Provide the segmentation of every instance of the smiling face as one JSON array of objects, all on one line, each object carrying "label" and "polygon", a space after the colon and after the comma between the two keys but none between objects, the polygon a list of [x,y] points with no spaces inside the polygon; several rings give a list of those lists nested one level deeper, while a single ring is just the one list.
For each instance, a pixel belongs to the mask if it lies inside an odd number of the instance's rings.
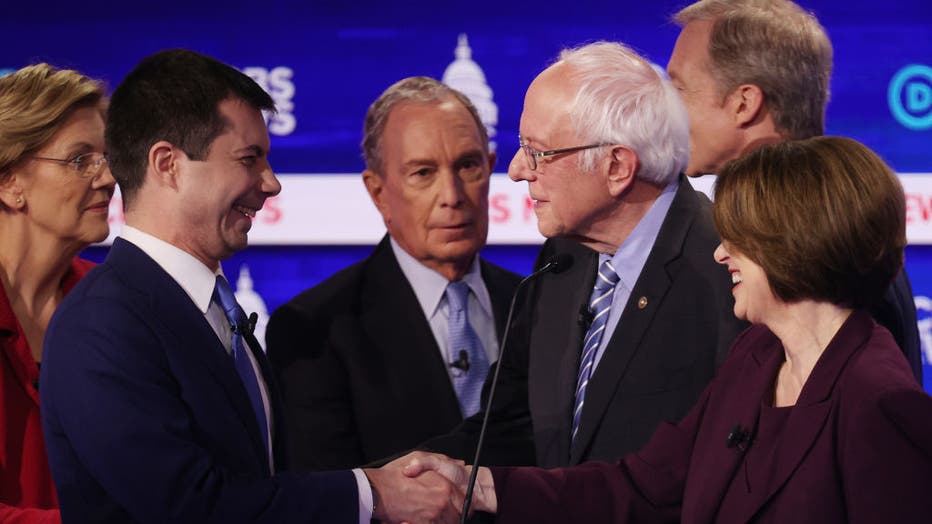
[{"label": "smiling face", "polygon": [[775,296],[765,272],[762,267],[732,247],[730,249],[725,241],[717,247],[714,253],[714,257],[717,262],[726,266],[731,276],[733,287],[732,292],[735,298],[734,313],[737,318],[757,324],[766,324],[768,320],[783,302]]},{"label": "smiling face", "polygon": [[[115,183],[107,167],[97,176],[80,177],[69,163],[28,158],[15,168],[9,183],[16,185],[21,193],[23,214],[35,230],[64,242],[85,245],[104,240],[108,234],[108,210]],[[104,153],[104,123],[98,107],[82,107],[74,110],[48,142],[31,156],[71,161],[84,154],[93,153]]]},{"label": "smiling face", "polygon": [[367,170],[363,175],[366,186],[392,237],[404,250],[425,265],[440,273],[450,280],[456,280],[468,269],[477,253],[485,245],[488,228],[488,200],[489,178],[494,162],[494,154],[490,155],[471,114],[459,101],[449,98],[437,103],[402,103],[390,111],[381,139],[382,174]]},{"label": "smiling face", "polygon": [[722,97],[716,78],[711,73],[711,60],[708,49],[713,23],[708,20],[694,20],[685,25],[677,39],[667,67],[671,82],[680,94],[689,115],[690,156],[686,174],[692,176],[717,172],[725,163],[741,155],[744,145],[733,115],[732,97]]},{"label": "smiling face", "polygon": [[219,103],[219,112],[229,125],[211,144],[204,160],[192,160],[182,153],[178,179],[178,192],[182,229],[173,243],[193,255],[212,269],[221,261],[246,247],[253,217],[263,205],[266,199],[279,193],[282,188],[268,162],[270,139],[261,112],[241,100],[229,99]]},{"label": "smiling face", "polygon": [[[579,168],[579,152],[554,155],[538,160],[536,172],[530,169],[524,151],[519,148],[509,166],[508,176],[515,181],[527,180],[529,195],[534,202],[534,208],[540,233],[549,238],[559,236],[590,238],[594,224],[605,210],[614,205],[604,177],[597,172],[584,172]],[[569,112],[573,107],[575,91],[569,80],[568,67],[561,62],[540,74],[528,88],[519,126],[522,139],[535,150],[542,151],[585,145],[574,129]]]}]

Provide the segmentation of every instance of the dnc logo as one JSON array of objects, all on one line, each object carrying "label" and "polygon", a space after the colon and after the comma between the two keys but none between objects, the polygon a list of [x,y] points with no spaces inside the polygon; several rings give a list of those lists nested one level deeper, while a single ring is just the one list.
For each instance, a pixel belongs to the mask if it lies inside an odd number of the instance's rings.
[{"label": "dnc logo", "polygon": [[897,121],[907,128],[918,131],[932,128],[932,67],[914,64],[903,68],[894,75],[889,85],[888,92],[888,101],[891,113]]}]

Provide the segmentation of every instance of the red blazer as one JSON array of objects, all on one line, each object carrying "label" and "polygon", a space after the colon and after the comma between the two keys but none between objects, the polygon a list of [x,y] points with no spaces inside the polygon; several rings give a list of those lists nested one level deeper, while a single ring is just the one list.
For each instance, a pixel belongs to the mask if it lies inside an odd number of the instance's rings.
[{"label": "red blazer", "polygon": [[[14,314],[4,289],[0,285],[0,427],[3,431],[0,435],[0,522],[59,522],[58,511],[42,511],[58,508],[55,489],[49,469],[41,425],[37,385],[39,377],[39,371],[21,327]],[[66,294],[94,264],[90,262],[75,258],[59,286]]]},{"label": "red blazer", "polygon": [[727,360],[687,417],[676,425],[662,424],[644,449],[613,464],[593,463],[550,471],[533,468],[493,468],[499,513],[497,522],[638,522],[774,522],[815,523],[848,522],[932,522],[932,399],[918,387],[905,360],[889,333],[861,311],[852,314],[820,357],[789,416],[771,465],[762,470],[770,476],[766,487],[753,494],[745,505],[720,506],[743,460],[743,450],[726,444],[733,427],[755,428],[763,397],[769,396],[784,355],[780,341],[762,325],[750,328],[737,339]]}]

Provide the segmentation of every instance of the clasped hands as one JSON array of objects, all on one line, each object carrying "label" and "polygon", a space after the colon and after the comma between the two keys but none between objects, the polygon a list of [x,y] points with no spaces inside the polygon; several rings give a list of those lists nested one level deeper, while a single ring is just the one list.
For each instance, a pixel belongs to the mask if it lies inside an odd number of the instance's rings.
[{"label": "clasped hands", "polygon": [[[459,521],[469,477],[472,467],[459,460],[451,459],[443,455],[421,452],[413,452],[389,463],[381,468],[364,470],[371,484],[376,500],[373,518],[385,522],[405,522],[413,524],[438,522],[443,523],[455,523]],[[497,504],[491,472],[483,467],[479,470],[471,508],[478,511],[496,512]]]}]

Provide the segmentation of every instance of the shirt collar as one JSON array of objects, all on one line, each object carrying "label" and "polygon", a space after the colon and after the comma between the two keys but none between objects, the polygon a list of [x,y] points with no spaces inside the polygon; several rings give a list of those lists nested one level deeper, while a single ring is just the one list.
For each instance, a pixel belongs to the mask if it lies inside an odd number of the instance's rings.
[{"label": "shirt collar", "polygon": [[600,254],[600,264],[606,260],[611,259],[612,264],[620,278],[619,282],[628,289],[632,289],[640,274],[652,249],[660,229],[669,210],[678,188],[679,181],[676,179],[665,187],[649,209],[613,255]]},{"label": "shirt collar", "polygon": [[214,272],[192,255],[173,245],[131,226],[124,225],[120,235],[125,240],[135,245],[150,257],[178,283],[202,313],[206,313],[211,303],[217,275],[223,275],[221,266]]},{"label": "shirt collar", "polygon": [[[424,265],[404,250],[394,239],[390,237],[391,247],[402,271],[412,288],[421,307],[428,319],[436,313],[444,296],[448,280],[440,274]],[[473,260],[469,270],[462,279],[474,294],[485,313],[491,317],[492,313],[490,297],[482,279],[478,255]]]}]

